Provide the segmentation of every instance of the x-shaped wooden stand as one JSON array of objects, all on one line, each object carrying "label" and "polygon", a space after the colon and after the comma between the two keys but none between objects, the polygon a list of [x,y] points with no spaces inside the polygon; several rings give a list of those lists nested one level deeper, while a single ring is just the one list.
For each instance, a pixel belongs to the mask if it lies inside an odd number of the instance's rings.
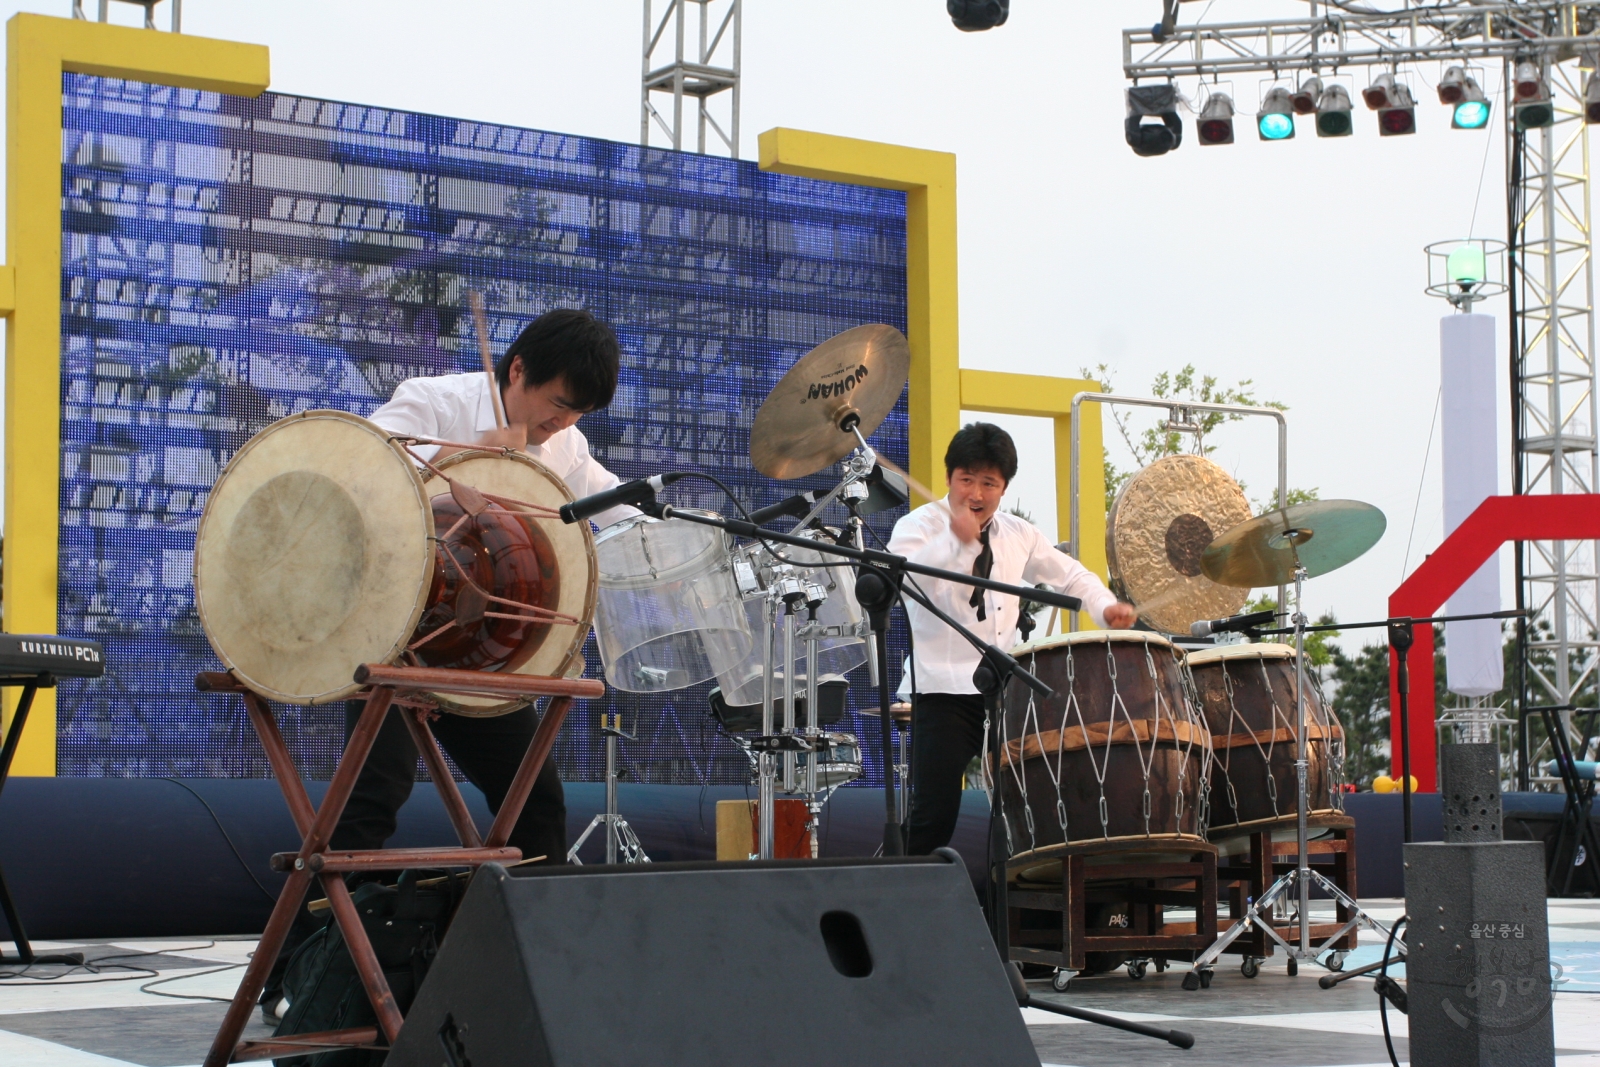
[{"label": "x-shaped wooden stand", "polygon": [[[319,809],[313,806],[267,702],[228,673],[206,672],[195,678],[199,691],[241,694],[303,842],[298,852],[273,855],[272,866],[289,874],[254,954],[205,1061],[205,1067],[351,1047],[388,1047],[397,1039],[403,1019],[344,882],[345,872],[433,867],[474,867],[488,862],[515,863],[521,852],[505,845],[556,738],[573,698],[603,697],[604,683],[594,680],[367,664],[357,669],[354,680],[372,688]],[[428,709],[407,707],[404,719],[460,839],[461,847],[329,851],[327,847],[396,693],[445,693],[510,697],[553,696],[486,838],[480,836],[428,724]],[[255,1042],[239,1041],[312,879],[319,879],[378,1019],[378,1026],[300,1035]]]}]

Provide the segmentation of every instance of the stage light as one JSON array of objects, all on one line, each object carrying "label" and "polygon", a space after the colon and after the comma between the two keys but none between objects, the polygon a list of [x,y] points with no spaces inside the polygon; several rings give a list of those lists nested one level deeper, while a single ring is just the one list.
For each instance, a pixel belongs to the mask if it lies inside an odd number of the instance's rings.
[{"label": "stage light", "polygon": [[1447,72],[1448,92],[1446,82],[1441,82],[1438,93],[1442,102],[1452,106],[1452,128],[1473,130],[1485,128],[1491,115],[1491,107],[1478,83],[1458,67],[1453,67]]},{"label": "stage light", "polygon": [[1200,145],[1224,145],[1234,143],[1234,132],[1233,123],[1234,107],[1229,96],[1225,93],[1213,92],[1202,109],[1197,122],[1197,134]]},{"label": "stage light", "polygon": [[1318,101],[1317,108],[1316,129],[1319,137],[1341,137],[1350,135],[1353,127],[1352,112],[1352,104],[1348,92],[1342,85],[1333,84],[1323,91]]},{"label": "stage light", "polygon": [[1437,92],[1441,104],[1450,105],[1459,103],[1466,99],[1467,93],[1466,85],[1472,80],[1461,66],[1453,66],[1448,68],[1438,85]]},{"label": "stage light", "polygon": [[985,31],[1004,24],[1008,17],[1010,0],[947,0],[947,11],[955,27],[965,32],[976,32]]},{"label": "stage light", "polygon": [[1519,103],[1543,98],[1548,95],[1545,91],[1544,83],[1537,66],[1532,61],[1524,60],[1516,64],[1514,80],[1515,98]]},{"label": "stage light", "polygon": [[[1174,84],[1149,86],[1134,86],[1125,92],[1127,115],[1125,122],[1125,139],[1136,154],[1143,157],[1158,156],[1178,147],[1182,139],[1182,122],[1177,113],[1178,94]],[[1145,117],[1159,120],[1160,125],[1144,122]]]},{"label": "stage light", "polygon": [[1388,89],[1389,106],[1378,110],[1379,130],[1381,136],[1409,135],[1415,133],[1415,102],[1407,86],[1397,83]]},{"label": "stage light", "polygon": [[1600,78],[1595,74],[1591,74],[1587,81],[1585,91],[1585,122],[1589,124],[1600,123]]},{"label": "stage light", "polygon": [[1393,106],[1393,95],[1398,87],[1393,74],[1387,72],[1379,75],[1369,87],[1362,92],[1364,101],[1369,110],[1375,111]]},{"label": "stage light", "polygon": [[1323,83],[1319,77],[1313,76],[1302,82],[1299,87],[1290,97],[1290,102],[1295,115],[1307,115],[1315,113],[1318,109],[1318,102],[1323,92]]},{"label": "stage light", "polygon": [[1523,60],[1516,65],[1513,90],[1516,103],[1514,115],[1517,128],[1522,130],[1550,127],[1554,121],[1554,110],[1549,91],[1537,65],[1531,61]]},{"label": "stage light", "polygon": [[1269,90],[1257,115],[1258,134],[1261,140],[1270,141],[1278,141],[1292,139],[1295,134],[1293,111],[1289,89],[1279,86]]}]

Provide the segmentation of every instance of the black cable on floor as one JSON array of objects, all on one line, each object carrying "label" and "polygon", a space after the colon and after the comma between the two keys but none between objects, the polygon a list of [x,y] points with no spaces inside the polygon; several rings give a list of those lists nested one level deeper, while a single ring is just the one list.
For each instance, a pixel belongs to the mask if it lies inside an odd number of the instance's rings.
[{"label": "black cable on floor", "polygon": [[111,967],[137,972],[114,978],[63,980],[81,970],[95,975],[100,973],[99,965],[111,960],[167,955],[174,955],[211,948],[217,943],[213,940],[201,945],[154,951],[142,951],[113,954],[86,959],[82,964],[68,965],[67,969],[56,975],[30,975],[26,973],[36,966],[51,965],[38,961],[15,971],[0,971],[0,980],[17,980],[9,988],[25,988],[33,984],[49,983],[53,985],[106,984],[142,978],[159,978],[160,972],[149,968],[111,963]]},{"label": "black cable on floor", "polygon": [[228,847],[251,880],[271,903],[276,904],[278,898],[261,883],[252,870],[224,826],[218,814],[201,794],[178,779],[166,777],[158,780],[169,782],[185,790],[197,799],[211,816]]},{"label": "black cable on floor", "polygon": [[1387,968],[1393,957],[1393,948],[1397,934],[1401,927],[1408,924],[1408,916],[1403,915],[1391,928],[1384,954],[1383,965],[1379,972],[1380,976],[1377,983],[1380,1001],[1380,1016],[1386,1048],[1392,1067],[1399,1067],[1397,1056],[1393,1047],[1391,1034],[1387,1018],[1388,998],[1382,988],[1382,984],[1389,980],[1387,976]]}]

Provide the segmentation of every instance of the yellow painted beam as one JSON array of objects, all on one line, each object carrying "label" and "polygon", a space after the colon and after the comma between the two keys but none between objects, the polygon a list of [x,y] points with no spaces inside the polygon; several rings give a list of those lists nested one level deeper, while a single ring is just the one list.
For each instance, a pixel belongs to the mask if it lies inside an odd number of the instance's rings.
[{"label": "yellow painted beam", "polygon": [[[7,97],[6,283],[0,283],[0,297],[8,291],[5,421],[5,539],[3,623],[7,632],[54,633],[57,627],[57,578],[59,533],[62,112],[62,73],[83,73],[256,97],[269,85],[269,51],[263,46],[20,13],[7,22]],[[40,690],[12,769],[18,775],[54,775],[56,762],[54,690]]]},{"label": "yellow painted beam", "polygon": [[0,265],[0,316],[10,316],[15,309],[16,289],[16,273],[14,268],[8,265]]},{"label": "yellow painted beam", "polygon": [[780,128],[759,135],[760,166],[764,170],[838,182],[904,190],[907,195],[907,333],[911,355],[909,394],[909,470],[914,477],[941,494],[945,486],[944,451],[960,424],[957,253],[956,163],[955,154]]},{"label": "yellow painted beam", "polygon": [[[962,410],[1002,414],[1053,418],[1058,537],[1065,542],[1070,531],[1071,470],[1070,451],[1072,398],[1081,393],[1102,391],[1101,383],[1092,380],[964,369],[960,371],[960,397]],[[1086,404],[1080,409],[1080,498],[1078,559],[1105,580],[1108,574],[1105,548],[1104,457],[1100,404]]]}]

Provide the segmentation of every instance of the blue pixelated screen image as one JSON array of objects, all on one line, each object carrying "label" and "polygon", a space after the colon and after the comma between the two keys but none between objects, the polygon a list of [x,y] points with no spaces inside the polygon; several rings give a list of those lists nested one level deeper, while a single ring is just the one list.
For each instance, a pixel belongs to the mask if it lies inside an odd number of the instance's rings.
[{"label": "blue pixelated screen image", "polygon": [[[752,507],[831,482],[828,472],[786,484],[760,477],[748,463],[749,423],[773,384],[807,350],[841,330],[877,321],[905,329],[905,194],[765,173],[753,163],[276,93],[250,99],[72,74],[63,83],[63,273],[59,633],[102,640],[109,665],[104,679],[63,684],[58,695],[58,773],[85,776],[266,776],[270,772],[238,698],[195,693],[194,674],[220,668],[196,617],[191,571],[194,533],[210,487],[234,452],[274,419],[315,407],[370,414],[404,379],[480,368],[466,291],[485,293],[496,355],[536,316],[555,307],[583,307],[615,326],[625,355],[615,403],[579,423],[598,459],[623,478],[694,468],[720,476]],[[564,778],[595,781],[604,774],[597,712],[618,712],[639,743],[625,746],[625,774],[643,782],[732,783],[749,780],[749,761],[708,718],[704,685],[656,697],[619,693],[574,709],[555,753]],[[343,708],[274,706],[302,772],[326,778],[343,748]],[[908,458],[904,398],[872,440],[900,465]],[[732,511],[719,491],[688,481],[668,490],[671,503]],[[852,675],[851,708],[877,704],[862,669]],[[864,736],[868,783],[882,781],[876,745]],[[877,719],[852,715],[839,727],[875,737]],[[873,518],[884,538],[901,509]],[[601,672],[590,641],[590,675]]]}]

